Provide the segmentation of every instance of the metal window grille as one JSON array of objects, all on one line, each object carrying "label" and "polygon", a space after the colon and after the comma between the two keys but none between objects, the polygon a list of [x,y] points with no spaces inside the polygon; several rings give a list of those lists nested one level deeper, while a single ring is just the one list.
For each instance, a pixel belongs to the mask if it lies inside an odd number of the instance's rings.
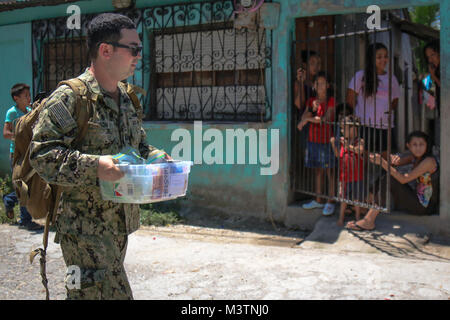
[{"label": "metal window grille", "polygon": [[270,33],[256,24],[254,29],[248,28],[235,29],[233,23],[233,6],[231,1],[218,1],[194,4],[166,6],[150,9],[145,13],[145,22],[149,33],[151,56],[150,90],[151,100],[148,120],[206,120],[229,121],[270,121],[270,107],[271,95],[266,86],[271,84],[270,64],[271,58],[271,44]]},{"label": "metal window grille", "polygon": [[[55,89],[58,82],[70,78],[75,77],[82,73],[88,65],[88,61],[85,39],[86,24],[84,24],[80,30],[74,29],[73,30],[67,29],[65,16],[60,18],[32,21],[32,48],[33,70],[33,88],[35,93],[44,92],[48,93]],[[84,16],[86,21],[93,16]]]},{"label": "metal window grille", "polygon": [[[234,28],[234,3],[229,0],[219,0],[208,2],[171,5],[121,11],[134,21],[144,46],[141,61],[138,65],[134,74],[129,81],[147,90],[147,95],[140,98],[146,112],[146,120],[173,121],[209,120],[214,121],[269,121],[271,117],[272,85],[271,50],[272,32],[259,27],[257,21],[247,27]],[[81,15],[81,29],[67,29],[66,22],[67,17],[34,21],[32,25],[33,37],[32,41],[33,55],[33,87],[35,92],[54,90],[58,82],[81,74],[89,64],[85,44],[87,25],[95,15]]]}]

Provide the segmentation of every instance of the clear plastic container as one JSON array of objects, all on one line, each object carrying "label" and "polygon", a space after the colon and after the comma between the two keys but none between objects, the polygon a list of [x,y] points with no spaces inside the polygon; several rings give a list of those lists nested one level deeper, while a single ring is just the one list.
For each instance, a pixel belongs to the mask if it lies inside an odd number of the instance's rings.
[{"label": "clear plastic container", "polygon": [[117,181],[111,182],[100,180],[100,187],[103,200],[107,200],[119,203],[133,203],[142,204],[168,200],[180,197],[185,196],[188,184],[188,180],[190,169],[193,164],[193,161],[172,161],[163,163],[131,165],[133,164],[118,164],[117,166],[125,173],[124,177]]}]

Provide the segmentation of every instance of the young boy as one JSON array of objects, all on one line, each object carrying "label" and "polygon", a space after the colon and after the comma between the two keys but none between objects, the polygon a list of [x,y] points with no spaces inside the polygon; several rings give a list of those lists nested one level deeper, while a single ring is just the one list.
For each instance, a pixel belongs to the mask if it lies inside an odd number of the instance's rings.
[{"label": "young boy", "polygon": [[[29,106],[31,101],[30,92],[30,87],[23,83],[17,83],[11,89],[11,96],[15,104],[7,111],[3,131],[4,138],[11,140],[10,147],[10,163],[12,168],[12,161],[15,147],[14,140],[14,129],[17,119],[32,110]],[[29,230],[39,230],[44,228],[40,225],[33,222],[31,217],[25,207],[20,207],[20,216],[19,227],[28,229]],[[16,194],[14,192],[3,196],[3,200],[8,218],[12,219],[14,216],[14,207],[18,201]]]},{"label": "young boy", "polygon": [[[336,145],[336,138],[331,136],[330,141],[335,155],[339,160],[339,180],[340,184],[339,191],[339,197],[348,200],[363,202],[365,197],[364,182],[364,140],[359,137],[358,133],[359,119],[352,115],[340,116],[341,137],[338,142],[340,146],[339,151]],[[340,226],[344,226],[345,211],[347,207],[347,203],[342,201],[340,209],[340,215],[337,224]],[[361,207],[355,206],[356,221],[360,219],[361,211]]]}]

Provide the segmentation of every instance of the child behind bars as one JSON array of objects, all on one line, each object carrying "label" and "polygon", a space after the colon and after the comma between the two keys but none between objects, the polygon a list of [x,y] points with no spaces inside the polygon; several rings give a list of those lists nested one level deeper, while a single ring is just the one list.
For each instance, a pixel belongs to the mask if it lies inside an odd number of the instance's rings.
[{"label": "child behind bars", "polygon": [[[347,200],[362,202],[365,198],[364,177],[364,140],[359,137],[359,131],[360,121],[358,117],[351,115],[341,115],[339,119],[341,134],[340,138],[331,137],[330,141],[334,154],[339,160],[339,198],[343,198]],[[342,200],[340,208],[340,213],[337,225],[344,226],[345,211],[347,207],[347,203]],[[354,205],[355,210],[356,220],[359,220],[361,215],[361,207]]]},{"label": "child behind bars", "polygon": [[[319,72],[314,79],[313,84],[316,96],[309,99],[306,103],[307,110],[303,114],[302,118],[297,127],[301,131],[308,122],[309,124],[309,134],[305,156],[306,168],[314,168],[316,194],[322,194],[325,175],[328,179],[328,183],[330,187],[328,195],[335,196],[333,170],[335,161],[329,144],[330,138],[333,134],[330,123],[334,120],[334,109],[335,102],[333,97],[329,95],[330,82],[325,72]],[[305,209],[323,208],[323,215],[333,215],[335,206],[331,199],[325,205],[321,204],[319,195],[316,199],[301,206]]]}]

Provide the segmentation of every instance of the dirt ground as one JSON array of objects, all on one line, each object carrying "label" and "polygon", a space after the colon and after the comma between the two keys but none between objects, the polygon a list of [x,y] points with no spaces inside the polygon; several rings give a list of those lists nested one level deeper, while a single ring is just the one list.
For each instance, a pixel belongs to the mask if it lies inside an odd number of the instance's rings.
[{"label": "dirt ground", "polygon": [[[380,219],[376,233],[353,233],[336,227],[335,217],[321,219],[313,230],[290,230],[271,222],[248,218],[196,215],[190,213],[183,223],[164,227],[143,226],[129,237],[125,267],[135,299],[170,300],[174,299],[199,300],[250,300],[279,299],[285,300],[310,299],[391,299],[450,299],[450,243],[438,243],[414,227],[403,225],[396,226],[389,220]],[[41,282],[38,259],[32,264],[28,263],[30,250],[41,246],[42,233],[30,232],[9,224],[0,224],[0,300],[45,300],[45,292]],[[47,257],[47,273],[51,299],[61,300],[65,298],[64,278],[66,269],[59,246],[52,241],[55,234],[51,231]]]},{"label": "dirt ground", "polygon": [[[234,217],[226,219],[222,217],[207,217],[194,214],[184,218],[183,224],[156,227],[152,226],[141,226],[139,232],[151,233],[152,238],[170,237],[190,241],[221,243],[227,243],[272,246],[292,247],[299,243],[305,238],[306,231],[290,230],[271,223],[251,218],[240,218]],[[32,265],[29,261],[29,254],[31,250],[42,246],[42,232],[31,232],[18,228],[17,224],[0,224],[0,300],[40,300],[45,298],[45,291],[41,282],[39,266],[39,257],[38,255]],[[51,299],[61,300],[65,298],[65,290],[63,281],[66,267],[59,246],[53,242],[55,232],[51,232],[49,236],[49,243],[47,259],[47,270]],[[46,220],[42,219],[35,222],[44,224]]]}]

